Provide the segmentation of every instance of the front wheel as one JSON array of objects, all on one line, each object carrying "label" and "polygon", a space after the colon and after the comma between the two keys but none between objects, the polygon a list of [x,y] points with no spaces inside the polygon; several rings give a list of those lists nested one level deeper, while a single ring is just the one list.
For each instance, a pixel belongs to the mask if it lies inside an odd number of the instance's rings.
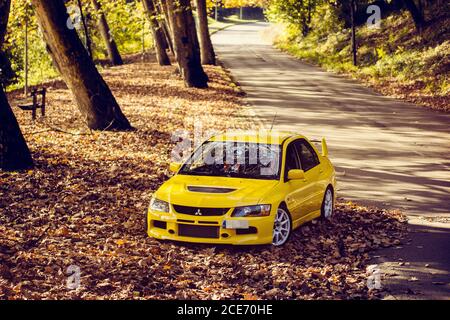
[{"label": "front wheel", "polygon": [[273,233],[273,240],[272,244],[275,246],[281,246],[286,243],[289,238],[292,229],[291,224],[291,220],[290,216],[288,212],[282,208],[278,208],[277,213],[275,219]]},{"label": "front wheel", "polygon": [[333,192],[330,187],[328,187],[325,192],[323,201],[321,209],[321,213],[322,217],[323,218],[327,220],[331,220],[332,217],[334,212]]}]

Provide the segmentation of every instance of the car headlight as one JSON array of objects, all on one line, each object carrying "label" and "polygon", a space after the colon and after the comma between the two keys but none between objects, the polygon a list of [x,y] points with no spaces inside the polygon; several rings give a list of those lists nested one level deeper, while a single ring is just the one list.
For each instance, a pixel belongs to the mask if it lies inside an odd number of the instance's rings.
[{"label": "car headlight", "polygon": [[169,203],[165,201],[157,199],[158,198],[152,198],[151,202],[150,203],[150,209],[154,211],[161,212],[169,212]]},{"label": "car headlight", "polygon": [[239,207],[235,208],[232,214],[233,217],[253,217],[268,216],[270,215],[271,205],[257,205],[253,206],[249,206]]}]

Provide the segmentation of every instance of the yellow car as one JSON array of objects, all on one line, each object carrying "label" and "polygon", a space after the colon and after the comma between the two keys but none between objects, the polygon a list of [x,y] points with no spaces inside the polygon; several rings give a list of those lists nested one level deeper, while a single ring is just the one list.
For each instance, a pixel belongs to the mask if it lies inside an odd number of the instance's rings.
[{"label": "yellow car", "polygon": [[334,209],[336,179],[334,167],[328,158],[327,144],[323,138],[321,154],[304,135],[287,132],[260,131],[256,132],[239,132],[217,135],[204,142],[183,164],[172,163],[169,168],[176,174],[156,191],[151,201],[147,217],[148,235],[153,238],[202,243],[243,245],[272,244],[277,247],[285,244],[293,230],[306,222],[321,216],[330,220]]}]

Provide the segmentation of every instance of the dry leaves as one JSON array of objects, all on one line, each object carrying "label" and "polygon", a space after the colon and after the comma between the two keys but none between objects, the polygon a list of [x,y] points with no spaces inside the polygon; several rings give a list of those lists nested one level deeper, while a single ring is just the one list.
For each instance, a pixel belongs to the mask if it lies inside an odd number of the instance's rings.
[{"label": "dry leaves", "polygon": [[[307,224],[294,233],[290,242],[281,249],[268,246],[238,247],[182,244],[151,239],[145,235],[145,213],[151,195],[167,177],[168,162],[173,143],[170,135],[179,128],[193,129],[191,118],[200,117],[205,130],[255,127],[242,105],[242,99],[220,67],[206,67],[212,83],[208,90],[186,89],[172,67],[162,68],[153,63],[134,63],[105,70],[104,75],[127,116],[138,131],[124,133],[104,132],[89,132],[82,123],[67,89],[59,82],[53,83],[49,91],[49,107],[46,122],[71,134],[49,129],[46,123],[31,123],[29,114],[14,109],[35,159],[36,168],[30,172],[0,174],[0,299],[138,299],[142,298],[169,299],[177,298],[196,299],[325,299],[371,298],[374,294],[366,289],[365,264],[370,250],[399,243],[404,227],[400,213],[360,207],[350,203],[339,205],[334,223],[319,222]],[[67,268],[72,265],[80,266],[81,286],[75,290],[67,289]],[[19,94],[12,93],[10,100]]]}]

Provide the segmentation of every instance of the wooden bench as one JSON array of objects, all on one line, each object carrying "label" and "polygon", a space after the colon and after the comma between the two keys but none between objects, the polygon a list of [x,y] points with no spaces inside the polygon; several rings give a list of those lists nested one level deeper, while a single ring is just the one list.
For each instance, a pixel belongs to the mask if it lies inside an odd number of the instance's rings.
[{"label": "wooden bench", "polygon": [[[33,89],[30,95],[32,99],[31,103],[23,104],[19,104],[17,105],[20,109],[28,111],[32,111],[32,119],[36,121],[36,117],[37,109],[41,109],[41,116],[43,117],[45,116],[46,94],[46,88],[41,88],[43,89]],[[39,99],[39,95],[40,97],[40,101],[38,101]]]}]

